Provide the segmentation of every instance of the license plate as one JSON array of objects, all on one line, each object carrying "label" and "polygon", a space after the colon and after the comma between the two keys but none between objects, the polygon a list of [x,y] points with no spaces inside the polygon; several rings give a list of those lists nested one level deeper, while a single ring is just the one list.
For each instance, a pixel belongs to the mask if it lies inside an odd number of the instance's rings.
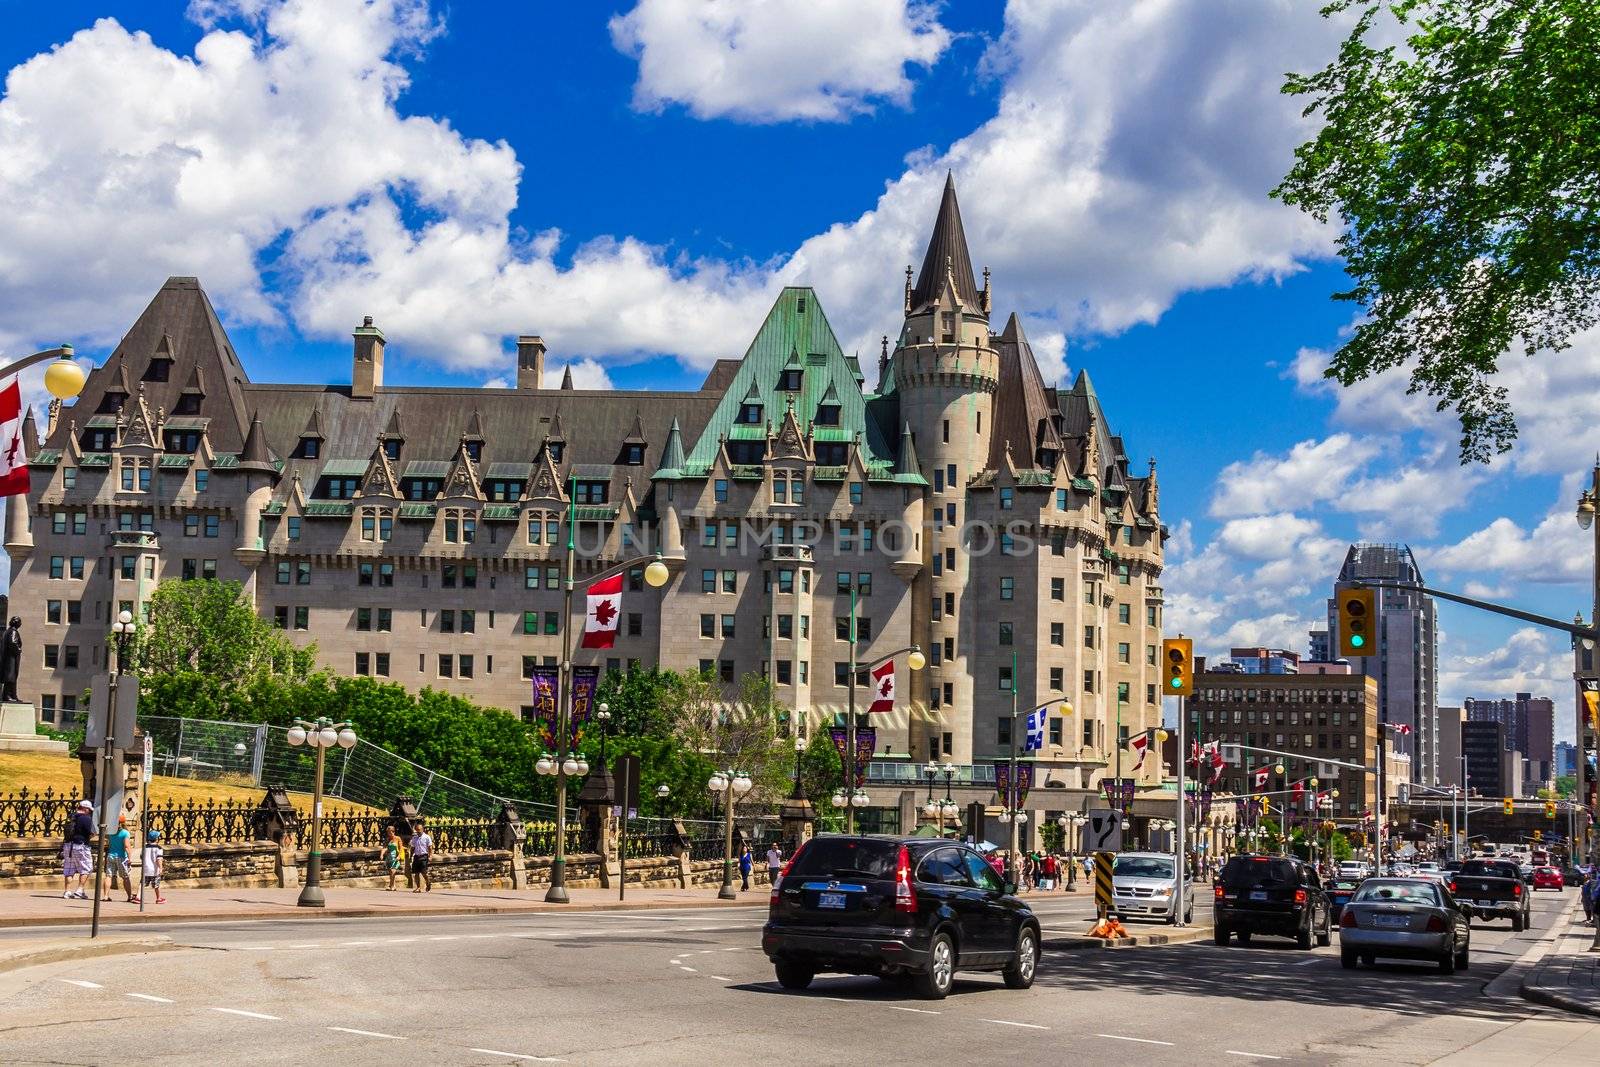
[{"label": "license plate", "polygon": [[1398,915],[1377,915],[1375,918],[1375,925],[1386,927],[1402,927],[1408,925],[1408,921],[1407,917]]},{"label": "license plate", "polygon": [[1249,899],[1253,901],[1263,901],[1267,900],[1267,893],[1264,891],[1252,891],[1249,895]]},{"label": "license plate", "polygon": [[847,905],[847,898],[844,893],[832,892],[824,892],[819,895],[818,908],[827,909],[844,910]]},{"label": "license plate", "polygon": [[1496,906],[1496,902],[1487,900],[1480,900],[1475,902],[1476,905],[1480,907],[1490,908]]}]

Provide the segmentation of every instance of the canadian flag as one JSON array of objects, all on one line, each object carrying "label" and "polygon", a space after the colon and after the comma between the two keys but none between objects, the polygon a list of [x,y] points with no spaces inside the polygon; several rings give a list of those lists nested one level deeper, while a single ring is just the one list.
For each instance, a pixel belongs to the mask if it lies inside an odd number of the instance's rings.
[{"label": "canadian flag", "polygon": [[1141,765],[1147,753],[1149,742],[1148,734],[1140,734],[1134,736],[1130,742],[1130,746],[1138,756],[1137,760],[1135,764],[1135,770]]},{"label": "canadian flag", "polygon": [[1210,745],[1210,755],[1211,765],[1214,771],[1219,770],[1225,766],[1225,761],[1221,752],[1220,742],[1212,742]]},{"label": "canadian flag", "polygon": [[1258,790],[1265,788],[1268,783],[1270,769],[1267,767],[1263,767],[1254,773],[1254,788]]},{"label": "canadian flag", "polygon": [[587,600],[587,610],[581,648],[605,649],[612,648],[619,624],[621,603],[622,575],[618,574],[590,585],[586,590]]},{"label": "canadian flag", "polygon": [[29,491],[30,483],[27,459],[21,437],[23,413],[17,381],[13,376],[0,390],[0,496],[24,495]]},{"label": "canadian flag", "polygon": [[890,660],[870,672],[873,684],[873,699],[868,709],[868,713],[892,712],[895,705],[895,671],[894,662]]}]

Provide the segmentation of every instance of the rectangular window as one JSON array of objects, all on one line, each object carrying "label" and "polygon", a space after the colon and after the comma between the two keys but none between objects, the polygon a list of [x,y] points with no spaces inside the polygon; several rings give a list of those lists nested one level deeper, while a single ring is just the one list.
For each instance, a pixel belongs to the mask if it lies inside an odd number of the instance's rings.
[{"label": "rectangular window", "polygon": [[720,618],[720,624],[721,636],[725,639],[732,639],[735,635],[735,626],[736,616],[729,614],[723,614]]},{"label": "rectangular window", "polygon": [[216,515],[206,515],[204,522],[204,536],[207,538],[218,538],[220,530],[220,517]]},{"label": "rectangular window", "polygon": [[548,636],[553,636],[559,633],[559,612],[554,610],[546,610],[543,616],[544,634]]},{"label": "rectangular window", "polygon": [[719,661],[719,674],[720,680],[726,683],[732,683],[735,679],[735,661],[732,659],[723,659]]},{"label": "rectangular window", "polygon": [[304,631],[309,629],[309,608],[304,606],[298,606],[294,608],[294,629]]},{"label": "rectangular window", "polygon": [[864,497],[864,488],[863,483],[856,481],[849,482],[849,500],[852,505],[862,505]]},{"label": "rectangular window", "polygon": [[1008,621],[1002,621],[998,623],[998,644],[1004,646],[1009,646],[1013,644],[1013,623]]},{"label": "rectangular window", "polygon": [[1092,693],[1096,691],[1095,682],[1095,672],[1091,670],[1085,670],[1083,673],[1083,691],[1086,693]]},{"label": "rectangular window", "polygon": [[1119,663],[1127,664],[1131,663],[1131,651],[1129,643],[1125,642],[1119,642],[1117,648],[1117,658]]},{"label": "rectangular window", "polygon": [[773,480],[772,487],[772,495],[775,503],[787,503],[787,491],[788,479],[785,477],[778,477]]},{"label": "rectangular window", "polygon": [[295,584],[300,585],[307,585],[311,584],[312,578],[312,564],[309,562],[298,562],[296,565],[296,577]]},{"label": "rectangular window", "polygon": [[198,537],[200,528],[200,520],[198,515],[185,515],[184,522],[183,535],[187,537]]},{"label": "rectangular window", "polygon": [[1014,490],[1010,487],[1000,487],[999,492],[999,507],[1003,510],[1011,510],[1013,507],[1013,496]]},{"label": "rectangular window", "polygon": [[56,669],[59,665],[59,646],[54,644],[43,646],[43,664],[46,669]]},{"label": "rectangular window", "polygon": [[68,466],[63,468],[63,489],[75,489],[77,480],[77,468]]},{"label": "rectangular window", "polygon": [[702,569],[702,593],[715,593],[717,586],[717,572],[713,569]]},{"label": "rectangular window", "polygon": [[392,628],[392,610],[388,608],[378,608],[376,615],[376,629],[380,632],[390,632]]},{"label": "rectangular window", "polygon": [[286,521],[287,538],[291,541],[297,541],[301,539],[302,519],[296,516],[289,516]]},{"label": "rectangular window", "polygon": [[382,677],[388,677],[390,673],[390,653],[380,652],[375,655],[375,675]]},{"label": "rectangular window", "polygon": [[998,667],[998,690],[1004,692],[1010,692],[1013,687],[1013,681],[1012,668],[1008,665]]},{"label": "rectangular window", "polygon": [[394,578],[395,568],[393,563],[380,563],[378,571],[378,585],[381,587],[392,587],[394,584]]},{"label": "rectangular window", "polygon": [[136,563],[137,557],[129,555],[125,555],[120,558],[120,573],[122,578],[126,580],[132,580],[136,578]]},{"label": "rectangular window", "polygon": [[1117,686],[1117,700],[1118,704],[1125,704],[1129,702],[1130,685],[1126,682],[1120,682]]},{"label": "rectangular window", "polygon": [[642,636],[642,613],[628,613],[627,632],[629,636]]},{"label": "rectangular window", "polygon": [[[997,720],[997,743],[1003,746],[1009,746],[1012,741],[1012,723],[1009,717],[1002,717]],[[1003,684],[1002,688],[1007,690],[1008,686]]]},{"label": "rectangular window", "polygon": [[1096,632],[1095,627],[1091,625],[1085,626],[1083,635],[1084,647],[1092,649],[1096,647]]},{"label": "rectangular window", "polygon": [[370,631],[372,628],[372,609],[369,607],[356,608],[356,630],[361,631]]},{"label": "rectangular window", "polygon": [[49,600],[47,603],[47,623],[54,624],[60,624],[62,620],[62,601],[58,600]]},{"label": "rectangular window", "polygon": [[1063,727],[1061,718],[1051,718],[1049,721],[1049,744],[1053,746],[1061,746],[1063,743]]},{"label": "rectangular window", "polygon": [[1050,586],[1050,595],[1052,600],[1059,601],[1064,601],[1064,578],[1057,577],[1051,579]]},{"label": "rectangular window", "polygon": [[463,609],[460,613],[460,633],[469,634],[476,632],[476,611],[473,609]]},{"label": "rectangular window", "polygon": [[369,658],[369,654],[365,652],[358,652],[354,654],[354,673],[358,676],[366,676],[370,674]]},{"label": "rectangular window", "polygon": [[1051,667],[1049,674],[1049,684],[1051,689],[1058,691],[1064,689],[1064,668],[1058,667]]},{"label": "rectangular window", "polygon": [[289,609],[285,606],[277,606],[274,610],[274,624],[276,628],[284,630],[288,629],[289,623]]},{"label": "rectangular window", "polygon": [[716,619],[715,614],[705,613],[700,614],[700,634],[702,638],[714,638],[716,634]]},{"label": "rectangular window", "polygon": [[792,479],[790,485],[790,497],[792,503],[798,505],[804,503],[804,481],[797,479]]},{"label": "rectangular window", "polygon": [[474,677],[474,656],[470,654],[463,654],[458,657],[458,676],[464,679]]},{"label": "rectangular window", "polygon": [[1131,609],[1130,605],[1120,602],[1117,606],[1119,624],[1129,624],[1131,621]]},{"label": "rectangular window", "polygon": [[85,561],[84,557],[78,556],[71,556],[68,561],[68,574],[71,579],[83,579],[85,570]]},{"label": "rectangular window", "polygon": [[63,579],[65,571],[65,557],[61,556],[54,556],[50,557],[49,572],[50,579]]},{"label": "rectangular window", "polygon": [[457,584],[457,566],[454,564],[443,564],[441,570],[441,588],[455,588]]},{"label": "rectangular window", "polygon": [[[539,631],[539,614],[537,611],[525,610],[522,614],[522,633],[525,635],[536,635]],[[525,657],[526,662],[530,657]]]},{"label": "rectangular window", "polygon": [[444,678],[450,678],[454,676],[454,657],[450,654],[439,654],[437,658],[437,672],[439,677]]},{"label": "rectangular window", "polygon": [[1008,576],[1000,578],[1000,599],[1008,601],[1014,599],[1015,578]]},{"label": "rectangular window", "polygon": [[728,569],[722,571],[722,592],[731,594],[737,592],[737,571]]},{"label": "rectangular window", "polygon": [[1064,624],[1057,622],[1050,623],[1050,644],[1058,646],[1064,646]]},{"label": "rectangular window", "polygon": [[1146,611],[1147,621],[1147,625],[1153,626],[1158,625],[1157,618],[1157,614],[1158,608],[1154,605],[1147,605]]},{"label": "rectangular window", "polygon": [[86,531],[87,514],[83,512],[77,512],[73,514],[72,525],[72,532],[76,535],[83,535]]},{"label": "rectangular window", "polygon": [[728,488],[729,484],[726,479],[718,479],[714,481],[714,499],[719,503],[728,501]]}]

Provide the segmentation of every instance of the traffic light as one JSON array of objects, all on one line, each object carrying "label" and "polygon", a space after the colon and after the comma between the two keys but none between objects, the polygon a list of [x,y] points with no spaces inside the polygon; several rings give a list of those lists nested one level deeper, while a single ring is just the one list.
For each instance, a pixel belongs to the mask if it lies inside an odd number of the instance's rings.
[{"label": "traffic light", "polygon": [[1192,640],[1185,638],[1173,638],[1163,640],[1163,660],[1165,673],[1164,694],[1171,696],[1193,696],[1193,678]]},{"label": "traffic light", "polygon": [[1503,800],[1503,815],[1510,816],[1514,814],[1514,799],[1511,797],[1505,797]]},{"label": "traffic light", "polygon": [[1263,815],[1269,815],[1271,810],[1269,797],[1264,796],[1260,798],[1262,816]]},{"label": "traffic light", "polygon": [[1375,591],[1369,588],[1351,587],[1339,591],[1337,595],[1338,613],[1338,640],[1340,656],[1345,658],[1374,655]]},{"label": "traffic light", "polygon": [[1547,820],[1555,820],[1557,812],[1557,805],[1555,800],[1547,799],[1544,804],[1544,815]]}]

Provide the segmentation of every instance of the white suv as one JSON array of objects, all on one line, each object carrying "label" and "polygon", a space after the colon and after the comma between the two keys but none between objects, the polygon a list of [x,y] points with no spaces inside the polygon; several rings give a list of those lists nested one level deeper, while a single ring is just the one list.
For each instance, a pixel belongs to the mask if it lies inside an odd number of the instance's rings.
[{"label": "white suv", "polygon": [[[1121,918],[1158,918],[1170,924],[1175,922],[1175,895],[1174,856],[1168,853],[1132,852],[1117,854],[1113,869],[1113,911]],[[1185,896],[1184,922],[1191,922],[1193,914],[1193,887]]]}]

